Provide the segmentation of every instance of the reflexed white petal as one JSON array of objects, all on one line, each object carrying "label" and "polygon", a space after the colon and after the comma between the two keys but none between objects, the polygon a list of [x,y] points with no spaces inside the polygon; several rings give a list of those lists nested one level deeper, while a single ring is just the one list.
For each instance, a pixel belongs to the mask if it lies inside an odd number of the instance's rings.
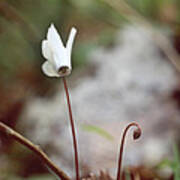
[{"label": "reflexed white petal", "polygon": [[42,69],[44,73],[48,76],[53,77],[57,77],[66,76],[70,74],[72,69],[71,64],[71,53],[74,40],[76,33],[77,32],[75,28],[72,28],[67,42],[66,47],[64,46],[60,36],[57,31],[54,25],[52,23],[51,26],[48,28],[47,39],[42,41],[42,52],[43,56],[48,60],[42,65]]},{"label": "reflexed white petal", "polygon": [[48,44],[48,41],[47,40],[43,40],[42,43],[42,52],[43,56],[47,59],[51,59],[51,52],[50,48]]},{"label": "reflexed white petal", "polygon": [[64,46],[62,42],[61,38],[56,29],[54,25],[52,23],[48,30],[47,37],[48,42],[51,47],[53,51],[59,51],[57,50],[61,51],[62,48],[63,50]]},{"label": "reflexed white petal", "polygon": [[77,33],[77,30],[73,27],[71,30],[68,40],[66,47],[69,54],[70,55],[71,55],[72,47],[76,33]]},{"label": "reflexed white petal", "polygon": [[56,71],[53,66],[49,61],[45,61],[47,62],[44,62],[42,66],[42,70],[47,76],[52,77],[59,77],[60,76]]}]

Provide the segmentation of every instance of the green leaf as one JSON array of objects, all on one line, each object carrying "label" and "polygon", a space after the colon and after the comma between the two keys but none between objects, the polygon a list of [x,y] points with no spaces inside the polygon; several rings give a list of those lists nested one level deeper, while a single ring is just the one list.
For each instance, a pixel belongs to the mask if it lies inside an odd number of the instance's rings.
[{"label": "green leaf", "polygon": [[108,133],[108,132],[103,129],[93,125],[82,124],[84,125],[81,125],[82,129],[89,132],[95,133],[107,139],[112,141],[113,139],[114,141],[114,137]]},{"label": "green leaf", "polygon": [[158,166],[158,168],[168,167],[172,169],[174,176],[174,180],[180,180],[180,154],[178,150],[178,146],[176,145],[173,146],[174,159],[172,160],[164,159]]},{"label": "green leaf", "polygon": [[157,166],[157,168],[162,168],[167,167],[172,168],[173,166],[173,162],[171,160],[165,159],[164,160],[160,162]]},{"label": "green leaf", "polygon": [[174,175],[174,179],[176,180],[180,180],[180,155],[178,150],[178,146],[176,145],[173,146],[174,158],[174,170],[173,168]]}]

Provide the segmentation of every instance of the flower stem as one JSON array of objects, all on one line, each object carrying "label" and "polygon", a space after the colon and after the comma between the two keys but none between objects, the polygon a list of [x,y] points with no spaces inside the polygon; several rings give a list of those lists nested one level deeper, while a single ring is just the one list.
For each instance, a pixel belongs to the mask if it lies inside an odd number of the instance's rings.
[{"label": "flower stem", "polygon": [[65,77],[62,78],[63,82],[66,95],[68,108],[69,112],[69,116],[70,120],[71,128],[73,140],[74,153],[75,159],[76,176],[76,180],[79,180],[79,168],[78,153],[77,142],[76,138],[76,134],[75,129],[74,122],[72,114],[72,110],[70,100],[68,89],[68,88]]},{"label": "flower stem", "polygon": [[60,179],[65,180],[70,180],[70,178],[59,168],[51,161],[48,157],[40,148],[40,147],[34,144],[30,141],[6,125],[4,123],[0,122],[0,132],[1,132],[17,141],[28,148],[29,149],[33,151],[40,159],[43,162],[57,175]]},{"label": "flower stem", "polygon": [[120,149],[119,158],[118,165],[117,176],[117,180],[120,180],[121,178],[121,174],[122,162],[123,152],[125,140],[127,132],[128,131],[130,127],[134,126],[138,129],[134,130],[133,137],[134,140],[138,139],[141,135],[141,129],[139,125],[137,123],[133,122],[129,124],[125,129],[123,133],[123,135],[121,141]]}]

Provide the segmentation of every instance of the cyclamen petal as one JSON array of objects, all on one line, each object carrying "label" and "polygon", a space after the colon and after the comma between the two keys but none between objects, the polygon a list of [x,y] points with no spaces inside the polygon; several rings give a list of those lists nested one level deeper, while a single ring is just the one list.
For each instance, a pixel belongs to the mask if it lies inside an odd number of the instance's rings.
[{"label": "cyclamen petal", "polygon": [[47,61],[42,65],[42,69],[45,74],[50,77],[61,77],[66,76],[70,74],[72,69],[71,64],[71,55],[72,47],[76,33],[76,29],[74,28],[72,28],[70,33],[69,36],[66,47],[63,44],[60,36],[55,28],[55,27],[52,23],[51,26],[48,28],[47,39],[42,41],[42,53],[45,58]]},{"label": "cyclamen petal", "polygon": [[51,63],[48,61],[47,61],[43,63],[42,68],[43,71],[47,76],[52,77],[60,77],[60,76],[53,67]]},{"label": "cyclamen petal", "polygon": [[44,57],[44,58],[49,59],[51,58],[51,51],[49,47],[48,42],[47,40],[43,40],[42,43],[42,53]]},{"label": "cyclamen petal", "polygon": [[73,27],[71,30],[68,40],[66,47],[69,52],[71,53],[72,49],[72,47],[76,33],[77,33],[77,30]]},{"label": "cyclamen petal", "polygon": [[52,23],[51,26],[48,28],[47,39],[51,47],[53,47],[53,50],[60,49],[58,48],[63,49],[64,47],[64,46],[60,36],[57,31],[54,25]]}]

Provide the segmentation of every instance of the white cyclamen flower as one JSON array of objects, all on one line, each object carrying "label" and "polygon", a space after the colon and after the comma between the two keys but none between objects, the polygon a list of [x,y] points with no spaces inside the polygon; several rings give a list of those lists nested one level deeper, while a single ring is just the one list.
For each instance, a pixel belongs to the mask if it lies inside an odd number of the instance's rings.
[{"label": "white cyclamen flower", "polygon": [[64,46],[62,40],[55,27],[52,23],[48,30],[47,37],[47,39],[42,41],[42,52],[43,56],[48,60],[44,62],[42,66],[42,69],[45,74],[50,77],[61,77],[66,76],[70,74],[72,69],[71,62],[71,54],[73,42],[77,31],[76,30],[74,27],[71,30],[66,46]]}]

